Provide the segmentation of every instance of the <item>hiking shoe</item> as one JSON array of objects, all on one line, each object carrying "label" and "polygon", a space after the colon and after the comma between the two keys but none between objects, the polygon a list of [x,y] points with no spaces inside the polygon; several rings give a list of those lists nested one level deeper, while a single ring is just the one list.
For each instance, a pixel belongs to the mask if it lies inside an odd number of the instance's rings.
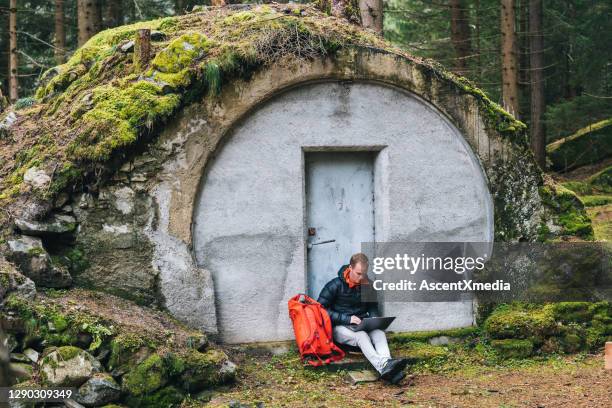
[{"label": "hiking shoe", "polygon": [[390,381],[391,384],[396,385],[400,383],[406,376],[406,375],[403,370],[398,372],[397,372]]},{"label": "hiking shoe", "polygon": [[389,381],[391,379],[399,372],[403,370],[406,366],[408,362],[406,359],[389,359],[382,370],[380,375],[381,379]]}]

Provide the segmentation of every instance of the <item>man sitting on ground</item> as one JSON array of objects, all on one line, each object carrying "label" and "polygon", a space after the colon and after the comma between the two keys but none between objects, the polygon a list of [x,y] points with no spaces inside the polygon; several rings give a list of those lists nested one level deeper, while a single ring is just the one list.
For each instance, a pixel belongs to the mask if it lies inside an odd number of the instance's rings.
[{"label": "man sitting on ground", "polygon": [[347,325],[361,323],[361,319],[367,317],[378,317],[378,302],[362,302],[362,287],[372,284],[367,276],[369,262],[367,256],[362,253],[357,253],[351,257],[349,265],[343,265],[338,272],[338,276],[327,283],[319,295],[318,301],[327,311],[333,324],[333,338],[336,343],[359,347],[365,356],[380,374],[381,378],[395,384],[399,383],[405,376],[403,372],[408,360],[391,358],[385,332],[378,329],[368,332],[350,330]]}]

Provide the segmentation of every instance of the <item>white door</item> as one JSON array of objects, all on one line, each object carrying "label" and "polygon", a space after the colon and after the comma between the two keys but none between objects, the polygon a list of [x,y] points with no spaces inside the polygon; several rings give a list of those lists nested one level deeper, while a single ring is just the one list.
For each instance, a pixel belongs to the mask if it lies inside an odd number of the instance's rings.
[{"label": "white door", "polygon": [[374,199],[373,164],[374,152],[317,152],[315,153],[306,153],[306,172],[307,238],[308,294],[316,299],[326,283],[336,276],[340,267],[348,263],[351,255],[361,251],[361,242],[374,242]]}]

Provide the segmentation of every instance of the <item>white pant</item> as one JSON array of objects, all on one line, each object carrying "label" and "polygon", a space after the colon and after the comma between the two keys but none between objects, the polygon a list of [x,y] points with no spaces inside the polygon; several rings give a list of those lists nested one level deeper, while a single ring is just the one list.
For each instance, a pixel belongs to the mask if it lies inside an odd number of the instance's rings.
[{"label": "white pant", "polygon": [[381,372],[385,364],[391,357],[385,333],[381,330],[377,329],[370,332],[360,331],[355,332],[344,326],[339,325],[333,327],[333,337],[335,341],[340,344],[346,344],[355,347],[359,347],[365,356],[378,372]]}]

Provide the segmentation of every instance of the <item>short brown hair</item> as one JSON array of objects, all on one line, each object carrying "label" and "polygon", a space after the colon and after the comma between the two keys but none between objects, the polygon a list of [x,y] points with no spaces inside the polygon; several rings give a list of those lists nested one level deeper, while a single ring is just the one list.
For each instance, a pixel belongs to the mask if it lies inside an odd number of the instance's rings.
[{"label": "short brown hair", "polygon": [[352,255],[350,259],[350,266],[354,266],[358,263],[360,263],[368,265],[369,263],[368,257],[365,254],[361,253],[357,253],[353,255]]}]

